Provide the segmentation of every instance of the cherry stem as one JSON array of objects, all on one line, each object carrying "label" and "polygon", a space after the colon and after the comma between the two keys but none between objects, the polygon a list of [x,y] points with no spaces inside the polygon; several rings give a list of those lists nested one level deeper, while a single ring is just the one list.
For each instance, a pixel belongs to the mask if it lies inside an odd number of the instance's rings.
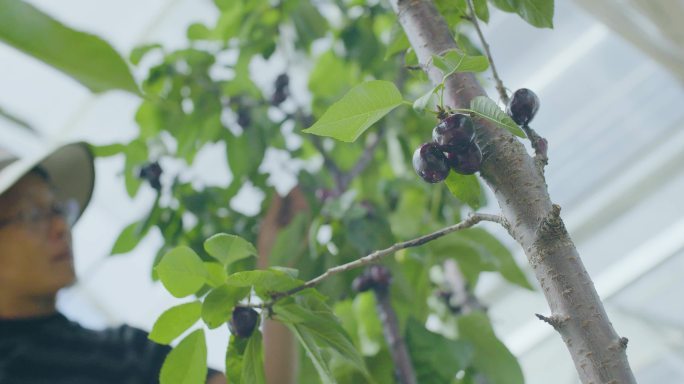
[{"label": "cherry stem", "polygon": [[482,44],[491,67],[493,76],[495,80],[496,84],[496,88],[503,103],[508,105],[509,99],[507,94],[506,89],[502,81],[497,72],[493,58],[487,42],[480,28],[479,23],[476,16],[472,0],[467,0],[467,4],[470,10],[471,15],[468,18],[474,25],[478,36]]}]

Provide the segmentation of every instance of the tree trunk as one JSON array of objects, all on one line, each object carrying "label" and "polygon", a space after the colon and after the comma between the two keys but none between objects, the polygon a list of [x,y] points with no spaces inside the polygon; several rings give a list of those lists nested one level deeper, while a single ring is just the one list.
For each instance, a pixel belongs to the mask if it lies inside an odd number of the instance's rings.
[{"label": "tree trunk", "polygon": [[[539,316],[560,333],[573,359],[581,381],[586,384],[611,383],[615,384],[636,383],[626,356],[627,339],[619,337],[611,325],[595,288],[560,217],[560,207],[553,205],[549,196],[543,173],[521,143],[509,132],[488,121],[476,119],[476,139],[483,153],[481,176],[494,192],[504,216],[510,225],[509,233],[523,248],[545,295],[552,313],[550,317]],[[430,0],[391,0],[392,5],[413,48],[432,82],[439,85],[444,74],[431,64],[431,57],[457,47],[448,26]],[[448,78],[445,84],[445,104],[452,107],[468,108],[472,98],[486,94],[472,73],[456,73]]]}]

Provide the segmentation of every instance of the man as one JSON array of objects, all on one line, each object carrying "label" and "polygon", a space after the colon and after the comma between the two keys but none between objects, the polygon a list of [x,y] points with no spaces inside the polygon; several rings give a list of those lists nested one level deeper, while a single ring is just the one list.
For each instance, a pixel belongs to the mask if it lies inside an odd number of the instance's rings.
[{"label": "man", "polygon": [[[64,145],[42,156],[19,160],[0,152],[0,384],[26,384],[37,383],[64,384],[138,384],[158,383],[159,372],[170,347],[159,345],[147,339],[147,332],[127,326],[101,331],[89,330],[65,318],[56,310],[56,295],[59,290],[74,283],[75,277],[70,229],[90,201],[94,183],[94,168],[92,155],[84,143]],[[206,383],[212,384],[225,383],[225,376],[211,370]]]}]

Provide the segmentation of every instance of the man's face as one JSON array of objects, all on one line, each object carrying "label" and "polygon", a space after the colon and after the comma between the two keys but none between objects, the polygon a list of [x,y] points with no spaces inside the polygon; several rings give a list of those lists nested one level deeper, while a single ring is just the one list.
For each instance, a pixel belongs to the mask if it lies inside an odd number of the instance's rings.
[{"label": "man's face", "polygon": [[56,197],[49,184],[38,175],[31,173],[23,178],[8,191],[0,196],[0,223],[6,223],[0,227],[0,289],[18,297],[41,297],[54,294],[60,289],[73,283],[75,279],[71,242],[71,231],[64,217],[53,213]]}]

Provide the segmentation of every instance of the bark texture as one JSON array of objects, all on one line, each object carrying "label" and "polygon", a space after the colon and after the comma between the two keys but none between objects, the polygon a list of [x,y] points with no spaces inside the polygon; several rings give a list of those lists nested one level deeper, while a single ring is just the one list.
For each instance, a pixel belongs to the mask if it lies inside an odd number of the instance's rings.
[{"label": "bark texture", "polygon": [[[483,153],[482,177],[494,192],[504,216],[508,222],[510,235],[523,247],[551,309],[552,316],[543,318],[560,333],[574,361],[580,380],[586,384],[610,383],[615,384],[636,383],[626,356],[626,339],[618,336],[608,318],[594,286],[560,217],[560,207],[552,204],[542,171],[520,142],[509,132],[485,120],[476,119],[476,139]],[[431,64],[431,56],[457,47],[447,24],[430,0],[391,0],[392,5],[409,40],[427,74],[434,84],[441,83],[443,74]],[[446,80],[445,104],[452,107],[468,108],[472,98],[486,94],[472,73],[456,73]]]}]

